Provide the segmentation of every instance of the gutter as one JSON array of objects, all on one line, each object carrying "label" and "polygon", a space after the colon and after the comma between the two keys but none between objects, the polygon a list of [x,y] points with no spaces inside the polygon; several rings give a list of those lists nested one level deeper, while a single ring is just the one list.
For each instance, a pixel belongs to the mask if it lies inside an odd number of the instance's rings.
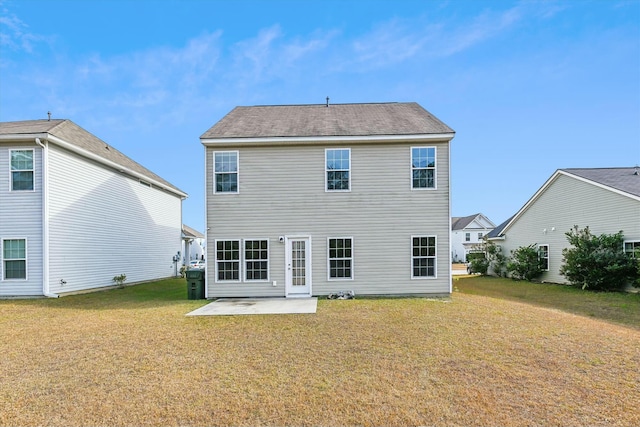
[{"label": "gutter", "polygon": [[43,263],[43,295],[50,298],[58,298],[60,295],[50,292],[49,274],[49,196],[48,173],[48,165],[49,161],[48,150],[48,142],[45,138],[45,143],[42,143],[39,137],[36,137],[34,142],[42,148],[42,172],[41,177],[42,195],[42,241]]},{"label": "gutter", "polygon": [[364,143],[415,142],[443,142],[450,141],[456,135],[452,131],[451,133],[429,134],[387,135],[362,135],[340,136],[294,136],[272,137],[237,137],[215,138],[200,138],[201,142],[204,146],[235,145],[234,146],[257,146],[269,144],[282,145],[301,144],[327,144]]}]

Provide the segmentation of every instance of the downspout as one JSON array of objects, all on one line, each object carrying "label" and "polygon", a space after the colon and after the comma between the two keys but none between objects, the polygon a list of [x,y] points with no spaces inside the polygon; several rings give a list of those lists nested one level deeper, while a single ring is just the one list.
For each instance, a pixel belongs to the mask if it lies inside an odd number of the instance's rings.
[{"label": "downspout", "polygon": [[50,292],[49,276],[49,200],[48,167],[49,166],[47,139],[44,144],[36,136],[35,141],[42,149],[42,172],[41,176],[42,198],[42,246],[43,262],[42,266],[43,282],[43,295],[50,298],[58,298],[59,295]]}]

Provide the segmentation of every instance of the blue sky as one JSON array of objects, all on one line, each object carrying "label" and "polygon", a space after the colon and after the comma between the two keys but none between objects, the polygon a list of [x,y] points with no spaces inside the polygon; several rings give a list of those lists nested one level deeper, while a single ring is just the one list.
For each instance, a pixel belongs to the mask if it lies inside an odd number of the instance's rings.
[{"label": "blue sky", "polygon": [[51,117],[70,119],[191,195],[183,204],[183,221],[204,232],[204,158],[199,136],[237,105],[324,103],[327,95],[333,103],[416,101],[457,131],[452,144],[452,215],[461,216],[482,212],[497,225],[516,212],[558,168],[634,166],[640,164],[640,0],[496,1],[325,0],[321,1],[82,0],[0,0],[0,121],[12,121]]}]

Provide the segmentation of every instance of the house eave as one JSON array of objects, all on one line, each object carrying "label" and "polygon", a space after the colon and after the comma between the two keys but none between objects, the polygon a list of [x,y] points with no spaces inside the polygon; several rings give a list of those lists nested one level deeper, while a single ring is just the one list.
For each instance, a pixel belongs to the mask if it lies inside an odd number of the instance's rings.
[{"label": "house eave", "polygon": [[46,140],[77,154],[90,159],[135,178],[149,183],[156,187],[180,197],[183,200],[187,198],[188,194],[170,187],[152,178],[111,161],[69,143],[49,133],[36,133],[32,134],[6,134],[0,135],[0,141],[7,142],[11,141],[16,142],[35,142],[36,139]]},{"label": "house eave", "polygon": [[368,135],[334,136],[305,136],[283,137],[250,137],[228,138],[201,138],[201,143],[205,146],[226,146],[230,145],[237,146],[285,145],[314,144],[342,144],[346,143],[359,144],[372,143],[415,142],[449,142],[455,135],[455,133],[441,133],[439,134],[421,134],[399,135]]}]

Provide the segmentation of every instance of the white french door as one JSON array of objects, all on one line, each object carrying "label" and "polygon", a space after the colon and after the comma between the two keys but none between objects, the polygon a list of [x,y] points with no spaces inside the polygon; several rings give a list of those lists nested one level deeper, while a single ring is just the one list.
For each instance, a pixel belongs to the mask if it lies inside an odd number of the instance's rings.
[{"label": "white french door", "polygon": [[310,237],[286,237],[286,249],[285,266],[286,270],[285,279],[285,291],[287,297],[307,297],[311,296],[311,241]]}]

